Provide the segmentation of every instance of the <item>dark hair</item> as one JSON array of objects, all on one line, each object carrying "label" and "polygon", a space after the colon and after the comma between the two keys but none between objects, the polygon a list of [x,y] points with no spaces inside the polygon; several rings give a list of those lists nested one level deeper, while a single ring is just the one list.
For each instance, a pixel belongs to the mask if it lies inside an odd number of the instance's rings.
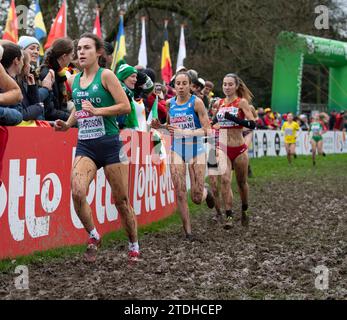
[{"label": "dark hair", "polygon": [[213,89],[214,88],[214,84],[210,81],[207,80],[205,83],[205,87],[208,87]]},{"label": "dark hair", "polygon": [[99,66],[105,68],[106,66],[106,53],[105,44],[103,40],[93,33],[88,32],[81,35],[79,40],[78,41],[82,39],[83,38],[88,38],[94,40],[95,47],[97,52],[101,50],[102,52],[101,56],[99,58],[98,62]]},{"label": "dark hair", "polygon": [[89,38],[93,40],[94,40],[95,44],[96,51],[103,50],[103,52],[105,52],[104,41],[96,35],[88,32],[81,35],[79,40],[81,40],[83,38]]},{"label": "dark hair", "polygon": [[153,83],[156,82],[156,75],[155,71],[151,68],[146,68],[143,72],[147,74],[151,79]]},{"label": "dark hair", "polygon": [[176,73],[175,78],[175,83],[177,78],[179,75],[184,75],[188,78],[189,82],[189,84],[192,84],[192,79],[190,73],[189,73],[186,71],[178,71],[180,72]]},{"label": "dark hair", "polygon": [[[30,64],[30,58],[31,60],[30,54],[22,49],[23,59],[23,67],[20,74],[17,77],[17,83],[22,86],[26,81],[25,79],[24,68],[26,64]],[[36,80],[36,74],[34,74]]]},{"label": "dark hair", "polygon": [[106,56],[107,55],[112,55],[114,51],[114,49],[113,45],[109,42],[104,42],[104,47]]},{"label": "dark hair", "polygon": [[79,40],[78,39],[74,39],[76,40],[73,40],[73,61],[74,61],[78,59],[77,50]]},{"label": "dark hair", "polygon": [[6,69],[10,67],[16,58],[21,59],[22,55],[23,55],[22,52],[21,48],[17,45],[13,43],[6,43],[2,45],[2,46],[4,50],[3,55],[1,62],[4,68]]},{"label": "dark hair", "polygon": [[65,54],[69,54],[73,52],[73,41],[69,38],[59,38],[53,42],[52,46],[47,50],[46,55],[44,62],[45,66],[46,65],[54,66],[57,65],[57,60],[62,56]]},{"label": "dark hair", "polygon": [[235,83],[237,88],[236,92],[238,96],[245,99],[250,103],[254,97],[254,96],[243,81],[238,75],[233,73],[226,74],[224,78],[231,78],[235,79]]}]

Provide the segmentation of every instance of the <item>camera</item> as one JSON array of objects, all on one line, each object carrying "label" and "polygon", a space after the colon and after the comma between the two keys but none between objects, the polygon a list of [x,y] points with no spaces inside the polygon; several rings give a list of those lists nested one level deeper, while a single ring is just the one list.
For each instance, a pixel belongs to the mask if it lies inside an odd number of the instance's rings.
[{"label": "camera", "polygon": [[155,84],[155,90],[154,88],[155,92],[155,93],[160,94],[162,91],[162,85],[160,84]]}]

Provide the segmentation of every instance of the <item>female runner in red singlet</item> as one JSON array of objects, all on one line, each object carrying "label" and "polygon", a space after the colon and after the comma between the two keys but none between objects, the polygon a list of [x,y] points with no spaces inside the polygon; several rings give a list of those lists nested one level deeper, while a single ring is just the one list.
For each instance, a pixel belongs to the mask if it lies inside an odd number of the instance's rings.
[{"label": "female runner in red singlet", "polygon": [[[242,225],[247,227],[249,222],[248,199],[249,190],[247,181],[248,169],[248,159],[247,146],[243,134],[243,127],[251,129],[255,129],[255,120],[250,105],[253,95],[242,80],[235,74],[228,74],[224,77],[223,84],[223,91],[226,97],[218,102],[218,110],[212,122],[213,128],[219,130],[219,154],[224,154],[227,162],[226,169],[221,178],[221,194],[224,199],[227,219],[225,226],[226,230],[232,228],[233,214],[232,208],[233,196],[231,187],[232,171],[234,168],[242,204]],[[218,194],[214,194],[215,199],[218,198]],[[217,189],[211,186],[213,191]],[[219,156],[220,161],[223,159]]]}]

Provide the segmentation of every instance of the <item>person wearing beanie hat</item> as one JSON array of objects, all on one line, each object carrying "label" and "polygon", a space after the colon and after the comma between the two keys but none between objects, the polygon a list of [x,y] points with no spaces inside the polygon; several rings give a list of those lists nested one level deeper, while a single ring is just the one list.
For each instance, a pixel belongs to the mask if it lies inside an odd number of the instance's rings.
[{"label": "person wearing beanie hat", "polygon": [[142,115],[142,107],[139,113],[138,106],[134,98],[134,91],[137,80],[138,71],[136,68],[125,63],[120,64],[122,65],[118,65],[116,75],[120,82],[129,100],[131,106],[131,110],[130,114],[123,115],[117,117],[117,121],[121,129],[126,128],[136,130],[140,130],[138,118],[139,114]]},{"label": "person wearing beanie hat", "polygon": [[21,36],[19,39],[18,44],[23,50],[29,53],[30,57],[30,63],[36,65],[38,61],[40,49],[40,43],[35,37],[27,36]]},{"label": "person wearing beanie hat", "polygon": [[193,83],[196,79],[197,81],[199,77],[198,76],[198,72],[195,70],[191,69],[186,72],[189,74],[189,75]]},{"label": "person wearing beanie hat", "polygon": [[[132,75],[135,74],[137,75],[138,72],[136,68],[127,64],[122,64],[118,69],[116,75],[119,80],[123,82]],[[132,88],[130,87],[130,89],[134,89]],[[135,82],[136,84],[136,81]]]}]

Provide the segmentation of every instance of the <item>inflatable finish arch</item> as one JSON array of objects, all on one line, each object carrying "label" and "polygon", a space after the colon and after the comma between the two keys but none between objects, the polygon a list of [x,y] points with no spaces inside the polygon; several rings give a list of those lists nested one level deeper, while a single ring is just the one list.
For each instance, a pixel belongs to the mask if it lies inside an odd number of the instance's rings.
[{"label": "inflatable finish arch", "polygon": [[347,109],[347,43],[305,35],[288,32],[281,32],[278,37],[274,65],[271,106],[273,110],[281,113],[292,112],[297,115],[300,111],[302,74],[304,64],[322,65],[330,69],[329,86],[329,95],[328,110],[342,110]]}]

